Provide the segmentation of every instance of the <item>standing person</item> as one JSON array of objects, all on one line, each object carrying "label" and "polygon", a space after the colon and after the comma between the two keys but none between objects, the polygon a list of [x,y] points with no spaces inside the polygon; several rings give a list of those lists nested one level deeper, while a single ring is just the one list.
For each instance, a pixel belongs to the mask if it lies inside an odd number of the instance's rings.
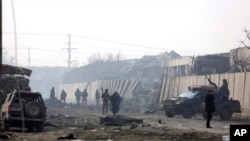
[{"label": "standing person", "polygon": [[112,94],[110,98],[111,106],[111,110],[113,114],[113,115],[117,115],[115,114],[118,113],[120,109],[121,98],[118,92],[114,92],[113,96]]},{"label": "standing person", "polygon": [[84,102],[86,107],[87,103],[87,98],[88,96],[87,89],[84,89],[83,93],[82,91],[82,103],[81,101],[82,107]]},{"label": "standing person", "polygon": [[218,92],[220,96],[220,98],[224,100],[228,100],[229,98],[229,94],[228,83],[226,79],[222,79],[223,84],[222,85],[219,89]]},{"label": "standing person", "polygon": [[108,108],[108,104],[109,102],[110,96],[108,92],[108,89],[105,89],[105,91],[102,95],[101,98],[102,96],[103,102],[103,116],[104,114],[107,115]]},{"label": "standing person", "polygon": [[50,94],[50,99],[54,99],[55,97],[55,87],[52,87]]},{"label": "standing person", "polygon": [[80,97],[81,93],[78,87],[77,90],[75,92],[76,102],[78,108],[80,105]]},{"label": "standing person", "polygon": [[99,104],[100,94],[97,88],[95,95],[96,102],[96,106],[99,107]]},{"label": "standing person", "polygon": [[61,99],[60,97],[61,101],[63,101],[65,104],[66,102],[66,100],[67,94],[64,89],[63,89],[61,93]]},{"label": "standing person", "polygon": [[213,115],[212,114],[214,111],[215,113],[215,105],[214,101],[215,97],[214,98],[213,92],[212,90],[208,90],[207,94],[205,98],[205,112],[207,113],[206,128],[212,128],[210,125],[210,120],[211,120]]}]

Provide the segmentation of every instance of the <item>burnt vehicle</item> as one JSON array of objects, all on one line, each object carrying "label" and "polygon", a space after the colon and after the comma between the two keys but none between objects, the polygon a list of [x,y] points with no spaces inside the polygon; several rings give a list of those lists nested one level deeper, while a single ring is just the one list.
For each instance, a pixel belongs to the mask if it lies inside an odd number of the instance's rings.
[{"label": "burnt vehicle", "polygon": [[1,108],[2,127],[5,131],[9,131],[9,127],[24,127],[28,129],[30,131],[34,131],[34,127],[38,132],[43,131],[44,123],[46,119],[46,107],[44,103],[43,99],[40,93],[32,92],[18,91],[20,92],[14,92],[7,94]]},{"label": "burnt vehicle", "polygon": [[203,114],[203,117],[206,118],[206,115],[204,111],[205,103],[205,97],[207,93],[208,90],[213,90],[215,97],[215,101],[214,99],[216,110],[213,114],[215,115],[219,115],[220,119],[222,120],[226,120],[230,119],[233,113],[241,113],[241,105],[239,101],[230,99],[230,100],[221,99],[219,95],[218,96],[218,91],[214,85],[193,85],[188,87],[188,91],[186,91],[182,93],[176,97],[172,97],[168,100],[163,101],[163,108],[165,112],[165,114],[169,117],[173,117],[176,115],[180,114],[185,118],[191,118],[194,114],[199,113]]}]

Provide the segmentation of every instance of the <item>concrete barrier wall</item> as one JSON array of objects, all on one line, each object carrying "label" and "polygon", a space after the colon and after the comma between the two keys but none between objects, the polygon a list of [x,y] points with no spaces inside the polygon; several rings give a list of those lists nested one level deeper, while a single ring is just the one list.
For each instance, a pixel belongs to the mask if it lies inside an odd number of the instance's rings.
[{"label": "concrete barrier wall", "polygon": [[95,102],[95,93],[97,89],[99,90],[100,94],[102,93],[101,90],[102,85],[104,90],[107,88],[109,91],[110,95],[117,91],[123,98],[128,99],[132,98],[132,94],[136,88],[140,85],[140,82],[139,81],[121,80],[106,80],[102,81],[96,81],[89,83],[85,82],[81,83],[65,84],[59,85],[58,87],[58,91],[57,98],[60,99],[60,94],[63,88],[66,91],[67,95],[66,102],[69,103],[76,103],[76,101],[75,92],[78,87],[81,92],[86,88],[88,93],[88,103],[90,103],[94,104]]},{"label": "concrete barrier wall", "polygon": [[[243,72],[241,73],[235,73],[215,74],[207,76],[219,87],[222,85],[222,79],[227,79],[228,81],[230,93],[230,98],[235,99],[240,101],[243,109],[244,114],[250,115],[250,113],[244,113],[250,111],[250,72]],[[201,75],[202,76],[189,76],[177,77],[165,78],[167,77],[162,78],[160,91],[159,93],[158,100],[159,104],[162,100],[167,99],[171,97],[176,96],[182,92],[186,91],[188,87],[188,86],[198,84],[209,84],[205,76]]]}]

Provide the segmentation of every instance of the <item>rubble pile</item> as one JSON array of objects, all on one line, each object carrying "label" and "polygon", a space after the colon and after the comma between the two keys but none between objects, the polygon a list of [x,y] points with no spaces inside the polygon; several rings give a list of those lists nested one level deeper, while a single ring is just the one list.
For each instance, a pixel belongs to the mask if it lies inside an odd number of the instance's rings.
[{"label": "rubble pile", "polygon": [[[157,98],[158,91],[156,90],[144,90],[144,92],[143,93],[138,91],[136,92],[137,94],[135,94],[134,93],[133,98],[127,100],[123,100],[121,104],[121,109],[125,110],[126,111],[131,111],[143,113],[152,113],[158,110],[159,110],[159,105],[155,103],[157,103]],[[141,93],[139,94],[137,93]]]},{"label": "rubble pile", "polygon": [[18,67],[7,65],[2,65],[1,76],[1,92],[2,94],[6,94],[15,90],[29,91],[32,89],[29,86],[29,78],[28,78],[31,74],[32,71],[28,69],[20,67]]}]

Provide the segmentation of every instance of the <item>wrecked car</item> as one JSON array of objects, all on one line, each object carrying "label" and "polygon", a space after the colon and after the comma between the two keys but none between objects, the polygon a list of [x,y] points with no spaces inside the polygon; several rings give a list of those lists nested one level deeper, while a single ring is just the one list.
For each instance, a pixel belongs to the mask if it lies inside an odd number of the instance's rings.
[{"label": "wrecked car", "polygon": [[173,117],[176,115],[180,114],[185,118],[191,118],[194,114],[198,113],[202,113],[204,118],[206,118],[206,114],[204,113],[205,101],[205,97],[207,93],[208,90],[213,90],[215,97],[215,101],[216,111],[212,114],[216,115],[220,115],[219,116],[221,120],[226,120],[230,119],[233,113],[241,113],[241,105],[239,101],[230,99],[231,100],[226,100],[220,99],[219,94],[218,96],[218,91],[214,85],[193,85],[188,87],[188,91],[186,91],[178,95],[178,97],[172,97],[168,100],[164,100],[163,103],[163,108],[167,117]]},{"label": "wrecked car", "polygon": [[42,97],[40,93],[19,91],[20,92],[14,92],[7,94],[5,99],[1,107],[2,128],[6,131],[8,131],[10,126],[11,127],[24,127],[28,129],[29,131],[33,131],[34,128],[36,128],[36,131],[43,131],[44,123],[46,119],[46,108]]}]

